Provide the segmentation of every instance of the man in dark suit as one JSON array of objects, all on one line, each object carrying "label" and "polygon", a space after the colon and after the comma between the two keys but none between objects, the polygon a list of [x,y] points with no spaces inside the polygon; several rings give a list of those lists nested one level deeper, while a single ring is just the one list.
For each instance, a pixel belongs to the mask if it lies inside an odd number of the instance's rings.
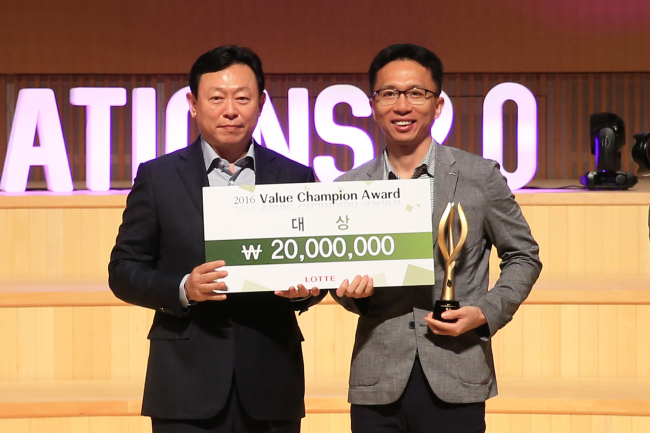
[{"label": "man in dark suit", "polygon": [[[457,149],[441,146],[432,139],[430,131],[444,104],[440,94],[442,87],[442,64],[436,55],[426,48],[408,44],[399,44],[385,48],[374,59],[369,70],[373,116],[386,136],[386,149],[379,157],[343,175],[339,180],[365,180],[427,178],[432,186],[433,223],[436,230],[448,202],[461,203],[467,216],[469,231],[455,267],[455,295],[462,308],[443,313],[442,318],[456,323],[435,320],[432,316],[434,302],[440,298],[444,281],[444,261],[438,244],[434,245],[436,285],[430,286],[373,289],[373,278],[358,276],[350,282],[345,280],[334,296],[347,309],[360,315],[352,358],[349,393],[353,433],[425,432],[442,433],[479,433],[485,431],[485,400],[496,395],[497,391],[490,339],[497,331],[508,323],[533,286],[541,270],[537,244],[496,163]],[[501,260],[501,274],[494,287],[488,292],[488,269],[490,253],[493,245]]]},{"label": "man in dark suit", "polygon": [[202,187],[211,186],[314,182],[313,171],[255,143],[252,135],[264,102],[264,78],[260,59],[251,50],[235,46],[222,46],[204,54],[195,62],[190,73],[189,112],[196,121],[202,136],[188,147],[141,165],[129,196],[109,266],[109,284],[116,296],[127,302],[156,310],[149,336],[150,350],[142,413],[152,418],[153,433],[228,432],[298,432],[304,412],[304,374],[301,345],[302,337],[294,311],[304,311],[326,294],[300,285],[283,292],[226,294],[227,272],[220,270],[225,261],[206,262],[203,233]]}]

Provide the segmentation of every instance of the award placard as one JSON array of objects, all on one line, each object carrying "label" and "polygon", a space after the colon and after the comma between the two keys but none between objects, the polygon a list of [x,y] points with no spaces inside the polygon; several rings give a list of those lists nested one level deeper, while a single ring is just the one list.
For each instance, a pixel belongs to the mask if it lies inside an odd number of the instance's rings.
[{"label": "award placard", "polygon": [[204,224],[206,261],[225,260],[228,275],[224,280],[229,292],[267,291],[285,290],[302,283],[307,287],[338,288],[344,279],[351,279],[357,275],[373,276],[375,287],[435,284],[434,273],[430,181],[421,180],[359,181],[324,184],[314,183],[208,187],[203,188]]}]

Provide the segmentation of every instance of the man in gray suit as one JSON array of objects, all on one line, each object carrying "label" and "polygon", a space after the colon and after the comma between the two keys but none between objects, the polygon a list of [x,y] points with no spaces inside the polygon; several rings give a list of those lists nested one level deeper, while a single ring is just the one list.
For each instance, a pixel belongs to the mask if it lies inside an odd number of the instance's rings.
[{"label": "man in gray suit", "polygon": [[[456,323],[447,323],[433,319],[431,312],[436,299],[440,299],[444,270],[444,260],[437,244],[434,248],[436,284],[432,286],[373,289],[372,277],[364,276],[344,281],[334,296],[345,308],[360,315],[352,358],[349,393],[353,433],[411,432],[470,433],[485,431],[485,400],[496,395],[497,390],[490,338],[509,321],[528,295],[541,270],[537,244],[496,163],[454,148],[442,147],[431,138],[430,130],[445,103],[441,97],[442,65],[437,56],[426,48],[408,44],[400,44],[384,48],[374,59],[369,70],[373,116],[386,136],[386,149],[379,157],[343,175],[339,180],[365,180],[429,178],[433,189],[433,223],[436,228],[448,202],[460,202],[465,210],[469,227],[467,240],[458,257],[455,272],[456,299],[460,301],[461,309],[443,313],[443,318]],[[488,292],[488,265],[491,248],[495,246],[501,261],[501,274],[493,289]]]}]

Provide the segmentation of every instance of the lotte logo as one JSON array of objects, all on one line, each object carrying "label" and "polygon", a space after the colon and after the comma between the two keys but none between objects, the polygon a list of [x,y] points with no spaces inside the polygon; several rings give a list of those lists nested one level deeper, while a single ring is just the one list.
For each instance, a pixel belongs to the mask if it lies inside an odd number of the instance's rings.
[{"label": "lotte logo", "polygon": [[331,275],[322,275],[320,276],[306,276],[304,280],[308,283],[323,282],[334,282],[336,281],[336,277]]}]

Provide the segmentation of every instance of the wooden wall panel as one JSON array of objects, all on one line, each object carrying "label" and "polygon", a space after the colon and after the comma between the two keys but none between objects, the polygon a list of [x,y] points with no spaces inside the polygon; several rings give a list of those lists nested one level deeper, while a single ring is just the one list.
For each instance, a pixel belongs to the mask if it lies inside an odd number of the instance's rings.
[{"label": "wooden wall panel", "polygon": [[11,259],[13,255],[13,251],[9,247],[13,242],[13,234],[8,228],[12,227],[10,216],[10,212],[6,209],[0,209],[0,227],[5,228],[0,231],[0,244],[8,246],[6,248],[0,248],[0,272],[4,275],[9,275],[11,271]]},{"label": "wooden wall panel", "polygon": [[18,363],[17,368],[19,380],[35,380],[37,377],[37,372],[36,365],[37,361],[36,310],[32,308],[18,309],[18,326],[19,331],[18,348]]},{"label": "wooden wall panel", "polygon": [[64,239],[64,258],[63,277],[67,279],[79,279],[81,276],[80,264],[82,255],[86,252],[81,250],[81,209],[66,209],[63,221],[63,230],[65,234]]},{"label": "wooden wall panel", "polygon": [[[26,0],[4,3],[3,8],[6,24],[0,30],[0,72],[95,73],[109,72],[132,73],[176,73],[186,71],[199,54],[220,44],[233,43],[250,46],[260,54],[268,71],[283,73],[324,72],[333,73],[365,71],[375,53],[387,45],[403,41],[425,45],[439,53],[449,71],[473,72],[544,71],[650,71],[650,62],[641,53],[650,40],[645,24],[650,18],[650,9],[644,0],[631,0],[614,10],[605,0],[566,3],[558,0],[544,2],[505,0],[477,3],[470,0],[434,3],[424,0],[413,0],[409,6],[416,15],[387,13],[393,4],[386,0],[372,0],[316,2],[247,0],[242,2],[200,2],[190,8],[184,3],[161,4],[152,0],[99,2]],[[211,19],[218,19],[218,25],[210,25]]]},{"label": "wooden wall panel", "polygon": [[520,346],[522,355],[521,360],[522,368],[521,375],[525,377],[541,377],[542,373],[542,354],[543,350],[542,341],[543,330],[541,316],[542,305],[531,305],[524,317],[522,315],[521,328],[523,344]]},{"label": "wooden wall panel", "polygon": [[[581,377],[580,372],[580,306],[576,305],[562,305],[560,308],[560,323],[563,325],[560,337],[560,351],[562,355],[560,358],[560,377],[575,378]],[[548,321],[552,323],[558,321]]]},{"label": "wooden wall panel", "polygon": [[146,337],[153,318],[153,311],[133,306],[113,307],[46,307],[0,308],[0,332],[3,342],[3,353],[0,359],[0,381],[66,380],[79,379],[136,379],[144,377],[149,345]]},{"label": "wooden wall panel", "polygon": [[650,430],[650,417],[634,416],[576,415],[505,414],[486,414],[487,433],[608,433],[612,432],[619,433],[641,433]]},{"label": "wooden wall panel", "polygon": [[[0,419],[0,431],[7,433],[114,433],[151,433],[151,423],[149,417],[131,416],[100,416],[94,417],[44,418],[18,419]],[[330,414],[310,413],[302,421],[301,432],[306,433],[344,433],[350,431],[349,413],[334,413]]]},{"label": "wooden wall panel", "polygon": [[[487,433],[645,433],[650,430],[650,417],[636,416],[572,415],[505,414],[486,414]],[[101,417],[49,418],[15,419],[0,419],[0,430],[7,433],[101,433],[105,432],[136,433],[151,433],[150,418],[133,416],[125,416]],[[309,414],[303,419],[301,432],[306,433],[344,433],[350,431],[349,414]]]},{"label": "wooden wall panel", "polygon": [[626,378],[632,378],[637,377],[636,367],[637,349],[637,342],[636,333],[644,331],[636,329],[636,316],[638,306],[628,305],[616,305],[617,323],[616,333],[618,346],[616,362],[617,377]]},{"label": "wooden wall panel", "polygon": [[[64,246],[66,241],[66,233],[62,228],[64,225],[65,212],[61,209],[49,209],[47,213],[45,229],[47,234],[47,244],[44,250],[46,253],[46,278],[54,280],[58,280],[63,278],[65,261],[64,262],[65,252]],[[108,212],[102,212],[103,216]]]},{"label": "wooden wall panel", "polygon": [[350,431],[350,421],[348,413],[336,414],[324,414],[312,413],[314,414],[309,414],[302,420],[301,431],[303,433],[331,433],[346,432]]},{"label": "wooden wall panel", "polygon": [[0,280],[62,281],[66,280],[105,281],[107,277],[107,265],[121,219],[122,209],[82,209],[76,208],[60,209],[37,209],[0,209],[0,215],[2,248],[0,254],[6,260],[0,260]]},{"label": "wooden wall panel", "polygon": [[[535,180],[568,179],[567,184],[578,185],[578,178],[596,167],[590,151],[589,134],[589,117],[592,113],[610,111],[622,117],[627,128],[627,143],[622,150],[622,170],[636,172],[637,168],[631,157],[632,134],[650,131],[650,72],[636,73],[564,74],[447,74],[443,86],[454,106],[454,123],[445,144],[478,154],[482,154],[482,110],[484,97],[493,86],[506,81],[521,83],[534,92],[538,105],[538,168]],[[119,86],[127,89],[127,105],[112,108],[112,162],[111,171],[113,188],[129,188],[131,184],[131,95],[133,87],[154,87],[157,91],[157,131],[158,155],[164,154],[165,108],[172,95],[187,84],[187,75],[0,75],[0,85],[4,84],[5,100],[0,99],[0,124],[11,126],[18,93],[22,88],[51,87],[56,94],[75,187],[85,189],[85,107],[70,106],[69,94],[70,88],[84,86]],[[318,155],[333,155],[340,170],[348,170],[352,167],[351,151],[347,146],[325,143],[316,133],[312,117],[316,98],[323,89],[334,84],[351,84],[369,92],[366,74],[267,75],[267,88],[286,137],[288,137],[287,92],[292,87],[308,88],[310,101],[310,162]],[[335,111],[335,121],[340,124],[359,127],[367,131],[374,144],[376,155],[386,146],[383,135],[372,118],[355,118],[346,104],[339,104]],[[504,167],[509,171],[516,170],[516,104],[509,102],[504,105]],[[29,188],[41,188],[45,185],[42,167],[32,167]],[[0,136],[0,170],[4,163],[9,132]],[[191,120],[188,141],[192,141],[197,135],[195,123]]]},{"label": "wooden wall panel", "polygon": [[579,345],[580,349],[579,355],[580,373],[580,377],[588,377],[586,378],[598,377],[599,372],[598,347],[599,349],[598,330],[598,306],[594,305],[581,306],[579,311],[580,323]]},{"label": "wooden wall panel", "polygon": [[75,345],[87,343],[82,341],[75,344],[75,332],[73,307],[62,307],[55,308],[54,327],[56,345],[54,345],[55,354],[54,363],[54,378],[60,380],[71,380],[75,378],[75,364],[73,360]]},{"label": "wooden wall panel", "polygon": [[[647,218],[648,210],[646,206],[586,206],[582,209],[575,207],[581,218],[574,219],[574,224],[563,242],[556,241],[545,246],[552,254],[555,249],[569,248],[569,266],[566,275],[580,275],[582,271],[598,275],[604,274],[615,275],[621,274],[628,275],[650,275],[650,251],[647,235]],[[547,224],[553,227],[558,220],[550,219],[546,221],[539,221],[540,225]],[[553,269],[549,269],[549,274],[563,275]],[[537,233],[533,227],[533,234]],[[584,262],[584,268],[580,265]],[[594,249],[589,248],[593,245]]]},{"label": "wooden wall panel", "polygon": [[541,352],[540,361],[541,365],[540,372],[540,377],[561,377],[562,353],[562,329],[566,327],[560,320],[554,321],[547,320],[548,317],[561,317],[561,305],[540,305],[540,321],[537,327],[541,333]]},{"label": "wooden wall panel", "polygon": [[499,332],[493,339],[495,361],[498,377],[611,378],[650,378],[647,365],[650,355],[647,348],[650,341],[641,328],[647,321],[648,306],[618,305],[545,305],[523,304],[511,323]]},{"label": "wooden wall panel", "polygon": [[111,351],[110,355],[111,377],[118,379],[127,379],[131,377],[131,371],[130,366],[128,345],[130,332],[129,321],[130,309],[126,308],[112,308],[110,311],[110,319],[111,323],[110,336]]},{"label": "wooden wall panel", "polygon": [[18,343],[19,337],[18,314],[17,308],[4,308],[0,310],[0,334],[2,337],[3,345],[2,356],[0,356],[0,380],[5,381],[18,380],[18,362],[19,354]]},{"label": "wooden wall panel", "polygon": [[7,433],[118,433],[151,433],[151,423],[149,418],[136,416],[101,416],[99,417],[80,417],[46,418],[16,419],[0,419],[0,430]]},{"label": "wooden wall panel", "polygon": [[74,343],[72,355],[72,359],[74,372],[73,379],[89,379],[93,378],[93,337],[92,320],[93,307],[86,308],[73,308],[73,341]]},{"label": "wooden wall panel", "polygon": [[[543,264],[542,275],[546,277],[593,275],[629,275],[650,276],[650,245],[648,241],[648,206],[584,205],[554,206],[541,206],[523,205],[522,211],[540,248],[540,258]],[[497,255],[492,253],[490,265],[492,279],[498,278],[499,262]]]},{"label": "wooden wall panel", "polygon": [[650,306],[638,306],[636,316],[637,327],[636,338],[637,357],[636,358],[636,373],[641,377],[650,377],[650,337],[642,330],[649,329],[650,323]]}]

